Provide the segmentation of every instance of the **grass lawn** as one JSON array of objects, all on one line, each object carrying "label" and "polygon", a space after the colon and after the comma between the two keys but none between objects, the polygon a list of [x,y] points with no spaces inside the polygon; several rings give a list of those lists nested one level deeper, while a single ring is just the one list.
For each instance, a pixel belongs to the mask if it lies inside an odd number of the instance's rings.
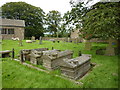
[{"label": "grass lawn", "polygon": [[118,88],[118,56],[108,56],[96,55],[95,52],[96,49],[102,47],[106,47],[106,44],[94,43],[93,42],[93,47],[91,51],[85,51],[84,48],[84,43],[75,44],[71,43],[63,42],[58,43],[54,43],[50,41],[43,41],[43,44],[41,45],[37,44],[39,43],[39,41],[32,43],[25,43],[25,39],[23,42],[23,46],[19,46],[18,41],[7,40],[3,40],[2,45],[2,50],[12,50],[13,47],[15,50],[15,58],[17,58],[17,56],[20,50],[23,49],[27,49],[44,48],[42,47],[52,49],[53,46],[55,48],[53,49],[68,50],[73,50],[74,52],[74,53],[73,57],[77,57],[80,50],[84,54],[92,54],[92,57],[91,62],[98,64],[86,75],[86,76],[79,80],[77,80],[83,83],[81,86],[76,84],[75,83],[68,80],[63,79],[59,77],[55,77],[54,74],[54,73],[59,74],[59,70],[58,72],[57,70],[52,73],[48,74],[44,72],[38,71],[36,70],[23,65],[16,61],[10,60],[10,58],[6,58],[2,59],[2,87],[5,88]]}]

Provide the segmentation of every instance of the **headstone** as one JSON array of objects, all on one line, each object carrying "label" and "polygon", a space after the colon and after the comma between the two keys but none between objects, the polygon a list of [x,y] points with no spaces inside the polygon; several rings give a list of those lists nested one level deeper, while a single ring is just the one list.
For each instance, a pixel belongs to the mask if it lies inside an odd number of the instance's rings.
[{"label": "headstone", "polygon": [[68,38],[68,42],[70,42],[70,38]]},{"label": "headstone", "polygon": [[35,37],[33,35],[31,38],[32,42],[35,42]]},{"label": "headstone", "polygon": [[35,40],[35,37],[33,36],[32,35],[31,40]]},{"label": "headstone", "polygon": [[42,37],[40,36],[39,40],[39,44],[42,44]]},{"label": "headstone", "polygon": [[91,50],[92,44],[88,39],[85,43],[85,50]]},{"label": "headstone", "polygon": [[19,45],[22,46],[23,46],[22,41],[23,40],[19,40]]},{"label": "headstone", "polygon": [[105,54],[105,55],[110,56],[114,56],[115,54],[115,48],[113,46],[113,39],[109,38],[108,43],[109,41],[109,43],[106,49]]}]

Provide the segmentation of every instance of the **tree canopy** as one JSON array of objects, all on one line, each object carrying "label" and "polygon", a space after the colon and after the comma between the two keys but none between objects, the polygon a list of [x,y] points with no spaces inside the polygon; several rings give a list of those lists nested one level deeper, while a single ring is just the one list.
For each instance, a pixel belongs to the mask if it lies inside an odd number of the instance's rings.
[{"label": "tree canopy", "polygon": [[83,18],[82,21],[83,19],[83,26],[82,30],[84,33],[84,35],[91,35],[91,37],[97,37],[106,39],[111,38],[120,39],[120,22],[119,24],[120,18],[120,3],[114,2],[110,2],[102,3],[100,2],[96,4],[91,7],[90,9]]},{"label": "tree canopy", "polygon": [[119,39],[120,37],[120,28],[119,30],[120,26],[119,22],[120,20],[120,3],[118,2],[103,2],[103,3],[101,2],[97,3],[91,7],[86,7],[86,4],[85,4],[81,2],[77,4],[74,4],[74,2],[71,2],[72,8],[71,12],[70,13],[71,20],[68,21],[70,22],[72,21],[76,28],[82,28],[81,30],[82,34],[82,38],[83,37],[86,39],[90,39],[94,37],[102,38],[106,39],[111,38]]},{"label": "tree canopy", "polygon": [[44,30],[43,26],[44,22],[44,12],[41,8],[33,6],[24,2],[9,2],[11,3],[7,3],[2,6],[2,18],[12,19],[16,19],[25,20],[26,27],[25,28],[25,37],[29,37],[34,36],[36,37],[43,36],[43,32]]},{"label": "tree canopy", "polygon": [[60,29],[61,16],[60,12],[59,12],[55,10],[51,10],[53,11],[48,11],[50,12],[46,15],[46,19],[47,31],[49,31],[53,36],[57,36],[58,29],[59,31]]}]

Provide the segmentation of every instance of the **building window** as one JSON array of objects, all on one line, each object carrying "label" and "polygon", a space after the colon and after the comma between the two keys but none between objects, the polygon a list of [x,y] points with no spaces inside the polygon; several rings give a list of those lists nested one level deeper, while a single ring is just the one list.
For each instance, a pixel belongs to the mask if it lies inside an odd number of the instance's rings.
[{"label": "building window", "polygon": [[0,33],[3,34],[14,34],[14,29],[12,28],[9,29],[5,28],[0,28]]},{"label": "building window", "polygon": [[6,28],[2,28],[1,30],[1,34],[7,34],[7,29]]},{"label": "building window", "polygon": [[14,29],[8,29],[8,34],[14,34]]}]

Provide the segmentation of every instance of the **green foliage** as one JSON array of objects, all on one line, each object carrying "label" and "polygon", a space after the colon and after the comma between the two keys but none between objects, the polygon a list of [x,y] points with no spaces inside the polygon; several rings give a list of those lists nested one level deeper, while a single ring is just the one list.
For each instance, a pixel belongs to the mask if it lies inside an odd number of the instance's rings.
[{"label": "green foliage", "polygon": [[71,2],[72,8],[70,15],[71,13],[71,20],[68,22],[71,22],[72,21],[76,28],[80,28],[82,27],[81,31],[82,33],[82,37],[86,39],[90,39],[94,37],[108,39],[109,37],[112,38],[119,39],[120,37],[120,28],[119,30],[120,26],[119,22],[120,20],[120,3],[118,2],[106,2],[102,3],[102,2],[97,3],[94,5],[90,7],[86,7],[87,4],[81,3],[81,2],[77,4],[76,4],[73,2]]},{"label": "green foliage", "polygon": [[98,3],[92,6],[89,12],[86,12],[88,13],[84,16],[83,21],[83,29],[82,29],[85,35],[88,34],[92,34],[92,36],[93,36],[106,39],[110,37],[113,38],[117,39],[120,38],[120,23],[119,25],[120,17],[120,3],[114,2],[107,3],[109,2],[105,3]]},{"label": "green foliage", "polygon": [[50,12],[46,15],[46,19],[47,31],[50,32],[53,36],[57,36],[57,32],[59,31],[60,27],[61,16],[60,12],[53,10],[52,11],[48,11]]},{"label": "green foliage", "polygon": [[27,37],[36,36],[34,37],[39,37],[40,35],[43,36],[44,29],[43,27],[44,21],[43,23],[44,19],[44,13],[42,9],[38,7],[33,6],[24,2],[9,2],[11,3],[7,3],[2,6],[2,18],[15,19],[25,20],[25,26],[26,24],[25,31],[25,36]]}]

